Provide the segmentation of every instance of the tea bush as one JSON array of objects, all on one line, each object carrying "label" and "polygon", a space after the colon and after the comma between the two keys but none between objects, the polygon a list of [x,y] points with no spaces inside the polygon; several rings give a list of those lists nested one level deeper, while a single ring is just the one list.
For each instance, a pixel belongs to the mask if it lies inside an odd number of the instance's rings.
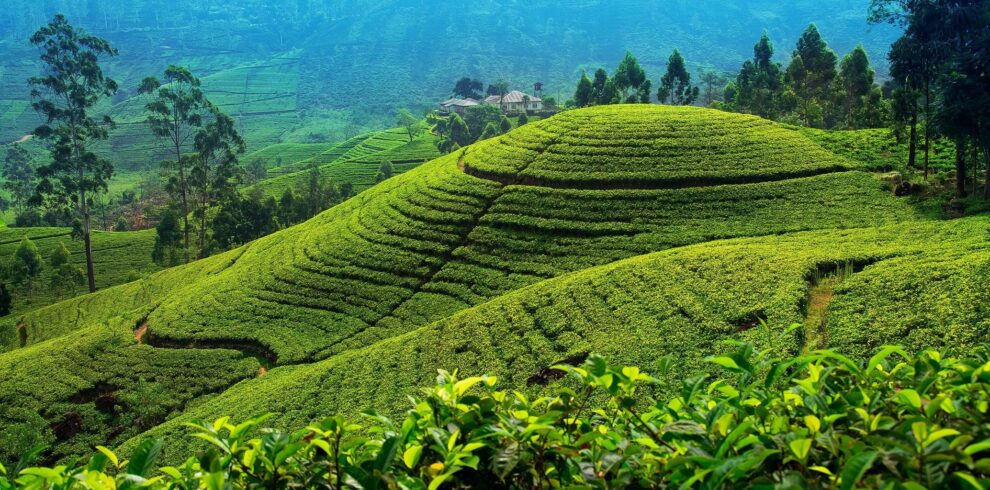
[{"label": "tea bush", "polygon": [[337,415],[292,432],[262,428],[265,416],[234,424],[227,416],[210,423],[190,423],[195,438],[209,447],[176,466],[154,469],[164,444],[146,440],[125,461],[103,446],[89,461],[50,468],[29,466],[30,459],[8,470],[0,469],[0,488],[408,488],[728,488],[753,487],[826,488],[986,488],[990,483],[990,353],[985,349],[966,359],[946,358],[934,350],[912,356],[899,347],[884,347],[867,361],[857,363],[833,351],[817,351],[805,356],[780,360],[743,343],[735,351],[709,359],[720,377],[696,376],[679,381],[671,397],[655,399],[649,395],[660,381],[635,367],[617,367],[594,355],[579,367],[560,365],[553,369],[566,372],[569,381],[552,396],[530,397],[518,391],[498,391],[496,377],[466,377],[441,371],[434,386],[413,399],[404,417],[394,420],[370,412],[357,424]]}]

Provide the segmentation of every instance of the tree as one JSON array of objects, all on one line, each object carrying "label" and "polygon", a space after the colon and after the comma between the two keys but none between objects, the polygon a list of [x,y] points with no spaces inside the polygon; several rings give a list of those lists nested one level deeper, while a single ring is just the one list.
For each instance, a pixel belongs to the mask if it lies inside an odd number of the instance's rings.
[{"label": "tree", "polygon": [[268,174],[268,168],[264,161],[260,158],[256,158],[249,163],[245,168],[246,173],[249,179],[249,182],[254,183],[258,182],[267,178]]},{"label": "tree", "polygon": [[117,92],[117,84],[102,73],[100,58],[116,56],[117,52],[107,41],[73,28],[63,15],[56,15],[50,23],[37,31],[31,38],[31,43],[40,48],[44,74],[30,79],[33,108],[42,115],[45,122],[34,131],[35,136],[50,143],[51,162],[38,168],[39,182],[34,200],[51,208],[69,208],[80,223],[79,230],[83,240],[86,259],[86,269],[90,292],[94,292],[96,287],[91,240],[91,208],[94,194],[107,192],[107,183],[114,173],[112,164],[92,151],[89,145],[94,141],[108,139],[108,128],[114,124],[108,115],[96,120],[90,112],[101,100]]},{"label": "tree", "polygon": [[518,126],[520,127],[525,125],[528,124],[528,116],[524,113],[519,116],[517,123]]},{"label": "tree", "polygon": [[590,106],[594,101],[593,86],[591,81],[587,76],[586,72],[582,71],[581,79],[579,81],[574,96],[575,106],[581,108]]},{"label": "tree", "polygon": [[594,77],[592,94],[593,104],[596,105],[606,105],[614,102],[612,96],[615,91],[614,85],[610,88],[609,86],[611,82],[606,71],[600,67],[595,73]]},{"label": "tree", "polygon": [[277,229],[276,217],[278,205],[273,197],[265,198],[262,190],[254,187],[245,198],[236,193],[230,195],[221,205],[212,223],[213,235],[219,247],[227,249],[249,242],[273,232]]},{"label": "tree", "polygon": [[509,92],[509,84],[505,81],[500,79],[494,83],[489,85],[486,92],[486,95],[491,96],[497,96],[502,97]]},{"label": "tree", "polygon": [[56,298],[61,298],[66,290],[74,292],[76,287],[82,285],[85,279],[83,273],[80,268],[76,267],[71,264],[71,255],[64,242],[60,242],[50,258],[49,263],[52,272],[51,279],[51,290],[55,292]]},{"label": "tree", "polygon": [[36,245],[28,237],[24,237],[16,249],[14,255],[14,261],[12,265],[12,270],[15,281],[26,289],[30,298],[33,289],[33,285],[36,278],[40,275],[43,268],[43,259]]},{"label": "tree", "polygon": [[916,168],[917,139],[917,127],[919,119],[919,89],[921,85],[918,77],[923,68],[917,56],[915,56],[916,48],[909,37],[903,36],[892,44],[888,57],[890,64],[892,110],[892,121],[895,126],[895,134],[899,135],[903,133],[902,128],[906,126],[909,132],[908,139],[909,150],[908,157],[908,168]]},{"label": "tree", "polygon": [[816,25],[811,24],[806,29],[798,41],[792,56],[792,64],[787,71],[788,79],[799,96],[805,99],[813,99],[822,103],[827,99],[830,87],[837,74],[836,65],[838,58],[837,54],[827,46]]},{"label": "tree", "polygon": [[486,125],[479,138],[479,141],[489,139],[498,135],[499,131],[498,127],[496,126],[494,122],[491,122]]},{"label": "tree", "polygon": [[831,126],[831,123],[826,123],[825,113],[829,111],[831,87],[837,73],[836,68],[837,56],[835,52],[828,48],[827,44],[822,38],[816,26],[812,24],[807,28],[799,39],[784,77],[785,84],[789,90],[789,109],[796,110],[806,126]]},{"label": "tree", "polygon": [[9,192],[11,199],[11,204],[19,214],[26,209],[35,191],[36,186],[35,171],[30,162],[30,154],[19,144],[14,144],[7,148],[2,173],[4,178],[3,189]]},{"label": "tree", "polygon": [[[464,120],[471,136],[469,144],[478,139],[481,134],[489,124],[494,124],[496,128],[496,135],[499,127],[504,114],[498,106],[486,104],[467,108],[464,115]],[[460,142],[461,146],[467,146]]]},{"label": "tree", "polygon": [[0,282],[0,317],[9,315],[12,311],[12,297],[7,287],[7,284]]},{"label": "tree", "polygon": [[630,52],[626,52],[625,56],[620,62],[612,79],[615,87],[619,95],[619,99],[626,103],[637,103],[641,101],[640,87],[647,81],[645,71],[640,65],[637,60]]},{"label": "tree", "polygon": [[242,170],[237,163],[237,156],[245,151],[245,144],[235,127],[233,119],[214,107],[211,116],[212,120],[197,133],[194,144],[196,152],[193,166],[190,173],[191,187],[197,197],[197,207],[194,212],[194,216],[199,219],[199,229],[198,258],[205,258],[207,250],[206,246],[208,211],[214,202],[229,198],[236,190],[237,179],[241,176]]},{"label": "tree", "polygon": [[152,260],[157,264],[164,266],[171,266],[176,265],[177,261],[176,249],[183,248],[183,235],[179,223],[179,218],[174,210],[170,208],[166,210],[162,215],[161,220],[156,227],[156,237],[152,253]]},{"label": "tree", "polygon": [[147,120],[153,134],[168,146],[173,158],[160,162],[167,180],[166,190],[178,197],[183,221],[184,247],[184,258],[188,263],[190,252],[190,228],[189,224],[191,183],[189,177],[191,167],[195,165],[195,158],[185,155],[190,151],[196,135],[202,126],[206,117],[215,109],[205,97],[200,87],[202,82],[185,67],[170,65],[165,71],[161,80],[152,76],[144,79],[139,88],[139,93],[153,96],[152,100],[146,104]]},{"label": "tree", "polygon": [[777,115],[777,106],[782,93],[783,80],[781,74],[780,65],[772,61],[774,46],[765,32],[754,48],[754,58],[744,63],[737,77],[736,84],[737,91],[734,98],[734,104],[737,110],[754,114],[771,119]]},{"label": "tree", "polygon": [[856,118],[856,111],[860,109],[866,97],[874,87],[874,77],[875,73],[871,66],[864,48],[860,45],[842,59],[840,66],[839,78],[844,91],[842,96],[844,118],[848,127],[857,128],[861,126]]},{"label": "tree", "polygon": [[458,97],[475,99],[479,99],[482,97],[479,92],[485,88],[482,82],[478,80],[474,80],[469,77],[465,77],[457,81],[453,90],[453,96]]},{"label": "tree", "polygon": [[394,167],[391,161],[383,160],[380,165],[378,171],[376,175],[375,182],[379,183],[390,178],[394,176]]},{"label": "tree", "polygon": [[404,108],[399,111],[397,120],[398,126],[404,128],[408,135],[410,143],[419,132],[419,120],[407,109]]},{"label": "tree", "polygon": [[661,84],[657,95],[661,103],[668,103],[672,105],[690,105],[696,100],[699,94],[699,88],[691,85],[691,77],[686,68],[684,59],[676,48],[668,59],[667,69],[665,74],[661,79]]},{"label": "tree", "polygon": [[[508,118],[504,115],[500,118],[499,129],[499,134],[503,134],[507,133],[513,129],[512,125]],[[522,115],[526,115],[526,111],[523,111]]]},{"label": "tree", "polygon": [[705,89],[701,92],[702,104],[707,107],[717,100],[722,96],[719,86],[723,84],[723,79],[717,72],[705,70],[701,74],[700,78],[701,86]]},{"label": "tree", "polygon": [[[450,117],[450,141],[460,147],[467,146],[473,142],[471,134],[465,121],[457,114],[452,114]],[[454,149],[451,146],[451,151]]]}]

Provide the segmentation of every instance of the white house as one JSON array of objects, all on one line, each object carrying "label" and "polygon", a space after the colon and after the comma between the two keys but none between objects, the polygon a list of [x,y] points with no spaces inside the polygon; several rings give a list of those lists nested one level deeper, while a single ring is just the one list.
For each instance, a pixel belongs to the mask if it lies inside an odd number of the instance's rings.
[{"label": "white house", "polygon": [[452,98],[440,103],[440,113],[448,115],[452,113],[463,115],[467,108],[480,105],[478,101],[470,98],[464,99]]},{"label": "white house", "polygon": [[484,99],[484,104],[497,105],[505,112],[539,111],[543,109],[543,103],[541,98],[529,95],[525,93],[513,90],[507,93],[503,96],[493,95]]}]

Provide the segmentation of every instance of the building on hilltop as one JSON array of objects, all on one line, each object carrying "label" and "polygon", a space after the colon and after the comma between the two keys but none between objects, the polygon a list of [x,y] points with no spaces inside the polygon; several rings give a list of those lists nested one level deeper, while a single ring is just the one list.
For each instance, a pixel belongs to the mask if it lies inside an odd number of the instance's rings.
[{"label": "building on hilltop", "polygon": [[467,108],[480,105],[479,101],[469,98],[463,99],[453,98],[440,103],[440,113],[446,115],[456,113],[463,116]]},{"label": "building on hilltop", "polygon": [[497,105],[505,112],[539,111],[543,109],[543,103],[540,97],[531,96],[522,92],[514,90],[507,93],[502,96],[494,95],[488,97],[484,100],[484,104]]}]

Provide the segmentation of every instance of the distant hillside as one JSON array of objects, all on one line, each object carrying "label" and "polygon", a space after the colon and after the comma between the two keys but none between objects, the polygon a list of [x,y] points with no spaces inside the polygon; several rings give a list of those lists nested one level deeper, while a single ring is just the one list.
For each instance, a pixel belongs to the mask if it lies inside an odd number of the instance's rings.
[{"label": "distant hillside", "polygon": [[884,54],[895,35],[888,26],[869,27],[865,20],[869,0],[779,2],[773,0],[715,2],[676,0],[661,2],[585,0],[520,2],[516,0],[486,0],[470,3],[394,0],[372,0],[278,2],[259,0],[239,3],[141,0],[124,3],[102,0],[85,2],[10,0],[0,15],[0,143],[14,141],[37,124],[28,104],[25,80],[34,74],[36,53],[25,43],[30,34],[57,12],[65,12],[72,22],[112,41],[122,55],[110,64],[110,72],[123,87],[110,110],[122,122],[110,148],[121,166],[145,167],[156,146],[144,128],[140,101],[132,99],[141,78],[160,73],[168,63],[186,64],[202,76],[207,93],[240,123],[252,151],[279,142],[339,141],[375,129],[390,127],[397,107],[430,108],[450,91],[455,80],[467,74],[491,82],[502,77],[516,88],[530,90],[535,81],[545,82],[548,94],[568,99],[582,68],[614,67],[626,49],[636,53],[656,85],[671,49],[679,48],[695,71],[702,67],[734,72],[752,53],[752,46],[765,29],[775,39],[779,59],[786,59],[804,26],[815,21],[835,49],[843,54],[862,42],[883,74]]},{"label": "distant hillside", "polygon": [[[983,294],[980,265],[987,253],[984,218],[942,224],[929,221],[907,200],[894,197],[864,164],[827,151],[800,132],[756,117],[701,109],[652,106],[610,106],[566,112],[432,161],[378,185],[309,221],[224,254],[0,322],[0,394],[0,410],[0,447],[21,448],[35,430],[56,447],[54,459],[84,452],[95,443],[118,444],[183,413],[155,434],[174,434],[183,417],[274,410],[282,415],[273,423],[294,424],[336,411],[393,410],[439,366],[503,374],[518,388],[541,390],[528,379],[545,366],[591,350],[645,366],[660,353],[677,352],[680,372],[689,372],[724,340],[739,337],[761,339],[760,320],[779,326],[805,320],[807,328],[777,348],[793,350],[825,343],[853,351],[879,343],[942,344],[947,335],[958,336],[960,349],[986,336],[964,327]],[[925,337],[911,332],[934,311],[945,317]],[[824,316],[828,296],[844,314]],[[923,305],[893,291],[909,290],[926,299]],[[925,263],[909,275],[902,268]]]}]

